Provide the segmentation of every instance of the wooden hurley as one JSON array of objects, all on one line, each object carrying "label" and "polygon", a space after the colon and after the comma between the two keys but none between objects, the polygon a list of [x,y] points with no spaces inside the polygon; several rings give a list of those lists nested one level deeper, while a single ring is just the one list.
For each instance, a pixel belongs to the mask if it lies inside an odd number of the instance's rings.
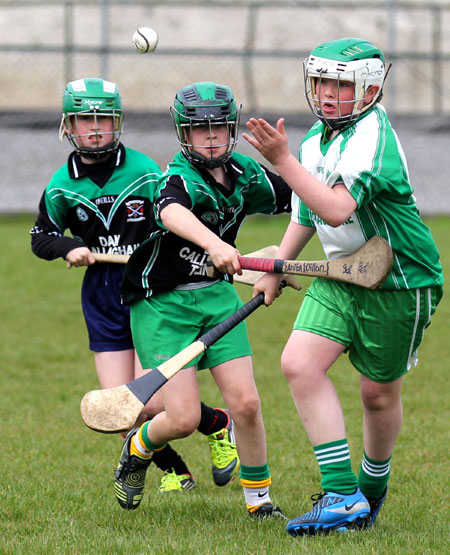
[{"label": "wooden hurley", "polygon": [[281,273],[287,275],[299,275],[332,279],[354,284],[365,288],[376,289],[382,285],[391,271],[393,260],[392,250],[387,241],[379,236],[374,236],[358,250],[350,256],[330,260],[312,261],[306,261],[275,259],[266,258],[238,257],[242,269],[266,273]]},{"label": "wooden hurley", "polygon": [[[92,253],[97,262],[109,263],[126,264],[130,257],[130,255],[103,253]],[[242,275],[234,275],[233,280],[238,283],[242,283],[248,285],[254,285],[264,273],[244,270]],[[276,245],[271,245],[245,255],[247,257],[258,258],[262,257],[269,258],[273,258],[278,248]],[[301,291],[301,285],[297,278],[291,275],[286,275],[283,279],[287,286]],[[68,261],[66,264],[68,268],[73,267]]]},{"label": "wooden hurley", "polygon": [[113,433],[125,431],[132,428],[146,403],[167,381],[209,347],[242,321],[255,310],[264,303],[264,294],[260,293],[233,314],[201,336],[194,342],[158,367],[151,370],[141,377],[126,384],[112,388],[91,391],[85,394],[80,405],[81,414],[85,425],[96,431],[104,433]]}]

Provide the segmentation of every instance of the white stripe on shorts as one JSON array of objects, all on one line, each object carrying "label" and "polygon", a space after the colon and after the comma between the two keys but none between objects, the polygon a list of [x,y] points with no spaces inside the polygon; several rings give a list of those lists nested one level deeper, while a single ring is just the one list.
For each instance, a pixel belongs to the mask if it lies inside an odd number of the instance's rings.
[{"label": "white stripe on shorts", "polygon": [[[417,349],[413,353],[412,351],[417,333],[417,329],[420,317],[420,310],[421,290],[416,288],[416,315],[410,348],[408,357],[407,370],[409,371],[412,365],[416,367],[418,363],[418,354]],[[426,324],[423,327],[421,331],[421,337],[419,345],[420,345],[424,337],[425,329],[429,324],[431,320],[431,289],[426,287],[426,293],[428,308],[428,316]]]}]

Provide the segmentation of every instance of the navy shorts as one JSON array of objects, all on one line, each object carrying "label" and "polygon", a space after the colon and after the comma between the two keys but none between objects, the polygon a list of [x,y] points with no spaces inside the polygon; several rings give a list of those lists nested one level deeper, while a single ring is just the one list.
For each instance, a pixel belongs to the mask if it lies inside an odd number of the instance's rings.
[{"label": "navy shorts", "polygon": [[131,331],[129,307],[121,303],[120,290],[120,284],[125,266],[117,264],[103,264],[97,263],[87,268],[82,287],[82,307],[89,335],[89,347],[93,352],[114,351],[120,351],[134,348]]}]

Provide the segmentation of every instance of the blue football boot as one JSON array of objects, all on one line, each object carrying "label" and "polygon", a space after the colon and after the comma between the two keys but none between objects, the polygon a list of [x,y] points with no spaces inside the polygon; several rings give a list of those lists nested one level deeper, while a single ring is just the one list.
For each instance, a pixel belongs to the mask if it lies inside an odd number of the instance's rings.
[{"label": "blue football boot", "polygon": [[354,494],[347,495],[331,492],[316,494],[311,497],[314,502],[313,509],[307,513],[289,521],[286,529],[291,536],[314,535],[318,533],[327,533],[334,530],[344,531],[351,528],[364,528],[368,523],[371,509],[368,501],[358,488]]}]

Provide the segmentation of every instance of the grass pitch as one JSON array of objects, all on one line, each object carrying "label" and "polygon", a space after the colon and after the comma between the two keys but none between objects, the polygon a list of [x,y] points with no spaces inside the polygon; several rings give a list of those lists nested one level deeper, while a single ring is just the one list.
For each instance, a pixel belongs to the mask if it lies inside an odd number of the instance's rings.
[{"label": "grass pitch", "polygon": [[[86,391],[98,388],[92,355],[89,351],[80,306],[81,269],[67,270],[63,261],[45,262],[31,255],[28,231],[34,221],[31,216],[0,218],[0,232],[3,243],[0,304],[1,370],[2,395],[0,405],[2,436],[0,484],[0,554],[38,553],[205,554],[374,553],[445,553],[448,549],[448,392],[450,302],[445,295],[421,346],[419,366],[404,378],[404,424],[393,458],[389,495],[373,531],[311,538],[290,538],[281,522],[252,522],[246,515],[242,492],[238,480],[221,489],[213,486],[206,439],[198,433],[172,444],[184,457],[197,480],[197,488],[190,493],[161,495],[157,489],[162,472],[150,466],[144,500],[136,512],[121,510],[113,494],[113,471],[120,455],[121,437],[93,433],[82,424],[78,404]],[[310,495],[320,490],[320,477],[312,450],[298,418],[278,362],[303,294],[288,289],[272,307],[259,309],[247,320],[254,352],[255,373],[260,393],[267,434],[269,459],[273,480],[271,495],[291,519],[311,508]],[[362,450],[361,415],[357,373],[343,356],[330,373],[342,400],[354,467],[357,471]],[[283,216],[276,218],[250,218],[244,226],[238,245],[243,253],[280,241],[288,220]],[[428,221],[440,249],[445,273],[450,276],[450,218],[437,218]],[[202,399],[210,405],[222,406],[223,402],[208,372],[200,373]],[[323,259],[319,243],[314,239],[301,258]],[[239,292],[244,301],[251,299],[251,289],[240,285]],[[311,279],[302,278],[304,291]]]}]

